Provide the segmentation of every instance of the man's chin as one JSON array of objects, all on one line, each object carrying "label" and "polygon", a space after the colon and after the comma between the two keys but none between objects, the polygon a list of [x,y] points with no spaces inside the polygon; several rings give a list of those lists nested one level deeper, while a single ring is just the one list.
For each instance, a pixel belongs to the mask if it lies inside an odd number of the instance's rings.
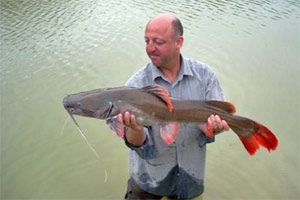
[{"label": "man's chin", "polygon": [[153,65],[158,66],[160,63],[160,58],[157,56],[149,56],[150,59]]},{"label": "man's chin", "polygon": [[152,64],[156,66],[160,66],[160,62],[156,60],[151,59]]}]

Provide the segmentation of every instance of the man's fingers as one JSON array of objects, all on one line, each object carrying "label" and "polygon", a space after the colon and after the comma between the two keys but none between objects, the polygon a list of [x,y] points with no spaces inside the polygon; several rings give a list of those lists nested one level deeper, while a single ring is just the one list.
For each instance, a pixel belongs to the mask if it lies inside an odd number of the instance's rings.
[{"label": "man's fingers", "polygon": [[223,127],[220,126],[222,126],[221,124],[221,120],[219,116],[217,115],[211,115],[209,118],[210,120],[214,131],[218,131],[219,130]]},{"label": "man's fingers", "polygon": [[215,115],[215,126],[216,130],[222,130],[223,129],[223,125],[219,116],[217,115]]},{"label": "man's fingers", "polygon": [[226,121],[225,120],[221,120],[221,118],[217,115],[212,115],[208,118],[208,122],[210,121],[212,125],[214,131],[228,131],[230,128]]},{"label": "man's fingers", "polygon": [[135,116],[134,115],[130,115],[130,121],[132,126],[136,126],[137,125]]},{"label": "man's fingers", "polygon": [[129,112],[125,112],[124,117],[124,124],[128,126],[130,126],[130,113]]},{"label": "man's fingers", "polygon": [[225,120],[222,120],[222,124],[225,131],[228,131],[230,128],[228,124]]},{"label": "man's fingers", "polygon": [[142,127],[137,123],[135,115],[130,114],[128,111],[126,112],[122,115],[123,114],[118,114],[118,116],[117,117],[119,122],[127,126],[128,127],[135,129],[139,129]]},{"label": "man's fingers", "polygon": [[118,114],[117,118],[120,123],[124,123],[123,120],[122,114]]}]

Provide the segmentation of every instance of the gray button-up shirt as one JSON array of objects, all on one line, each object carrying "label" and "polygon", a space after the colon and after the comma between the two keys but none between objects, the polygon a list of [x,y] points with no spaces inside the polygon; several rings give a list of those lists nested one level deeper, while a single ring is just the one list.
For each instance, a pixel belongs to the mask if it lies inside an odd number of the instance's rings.
[{"label": "gray button-up shirt", "polygon": [[[179,132],[175,142],[169,145],[165,144],[160,137],[158,126],[154,126],[145,128],[146,137],[146,141],[142,146],[137,148],[130,145],[126,142],[127,146],[131,149],[129,157],[130,167],[130,175],[139,186],[144,190],[151,193],[163,196],[171,196],[177,198],[191,198],[203,193],[204,188],[203,184],[205,168],[206,143],[214,141],[214,138],[210,139],[205,136],[195,124],[189,124],[181,123],[179,126]],[[131,77],[126,84],[127,86],[140,87],[144,87],[153,84],[158,84],[164,86],[169,92],[170,96],[181,99],[198,100],[224,100],[224,96],[222,90],[216,77],[212,70],[206,64],[181,56],[181,69],[177,79],[173,82],[168,81],[159,69],[151,63],[148,64]]]}]

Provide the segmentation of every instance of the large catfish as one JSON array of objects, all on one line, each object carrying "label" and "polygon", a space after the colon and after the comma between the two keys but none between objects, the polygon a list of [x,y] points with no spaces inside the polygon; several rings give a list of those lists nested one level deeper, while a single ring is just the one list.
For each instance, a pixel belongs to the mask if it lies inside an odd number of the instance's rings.
[{"label": "large catfish", "polygon": [[[218,101],[182,100],[170,97],[167,90],[163,87],[159,85],[151,85],[143,88],[123,87],[100,89],[70,95],[64,98],[63,102],[64,106],[71,116],[74,114],[77,115],[103,119],[107,121],[113,131],[120,137],[124,136],[124,125],[118,121],[117,116],[120,113],[124,114],[127,111],[135,115],[138,123],[144,126],[160,125],[160,134],[162,139],[168,144],[172,143],[176,138],[178,131],[178,123],[206,123],[209,115],[219,115],[221,119],[226,120],[231,129],[237,134],[251,156],[259,149],[260,145],[269,150],[275,150],[278,144],[276,136],[265,126],[253,120],[232,114],[236,111],[234,105],[228,102]],[[213,136],[213,128],[208,125],[206,134],[209,138]]]}]

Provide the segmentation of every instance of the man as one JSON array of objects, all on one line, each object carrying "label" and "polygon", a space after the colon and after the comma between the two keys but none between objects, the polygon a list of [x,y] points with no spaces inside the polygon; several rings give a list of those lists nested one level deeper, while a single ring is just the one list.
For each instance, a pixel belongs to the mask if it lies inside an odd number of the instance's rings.
[{"label": "man", "polygon": [[[118,120],[123,123],[128,128],[125,135],[125,142],[130,149],[130,178],[128,182],[128,189],[125,199],[159,199],[165,196],[169,198],[182,199],[192,198],[201,195],[204,189],[203,185],[206,149],[206,144],[215,140],[209,139],[202,133],[206,131],[207,124],[180,124],[177,139],[171,145],[166,145],[159,136],[159,127],[154,126],[150,127],[143,127],[138,124],[134,115],[126,112],[124,116],[118,114]],[[213,100],[223,100],[224,96],[216,77],[208,66],[202,63],[186,58],[181,55],[180,50],[183,44],[183,29],[180,21],[173,14],[167,13],[162,13],[151,19],[146,26],[145,33],[146,50],[151,62],[129,79],[126,86],[142,87],[153,84],[158,84],[163,86],[169,91],[170,96],[182,99]],[[213,126],[215,132],[230,130],[226,121],[221,120],[219,116],[210,116],[207,121]]]}]

